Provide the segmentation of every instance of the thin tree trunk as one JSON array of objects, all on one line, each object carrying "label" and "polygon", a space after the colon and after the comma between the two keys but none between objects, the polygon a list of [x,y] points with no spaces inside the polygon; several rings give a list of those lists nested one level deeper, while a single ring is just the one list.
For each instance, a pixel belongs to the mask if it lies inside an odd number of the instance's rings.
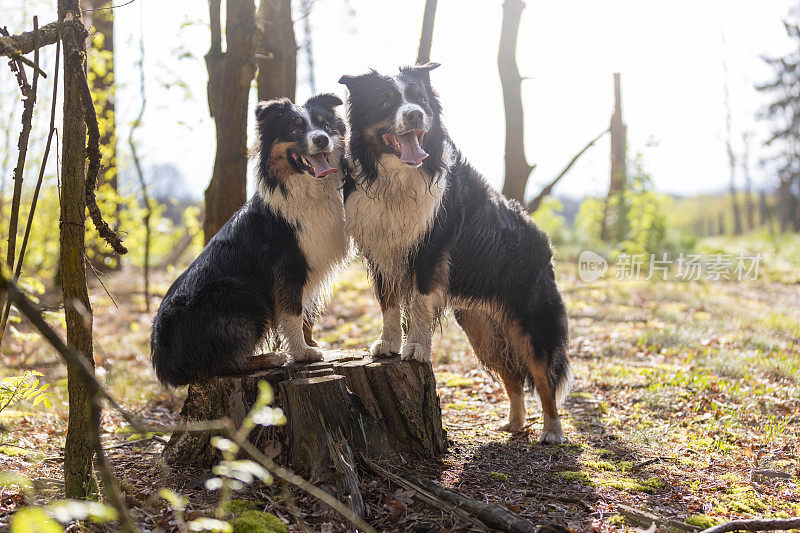
[{"label": "thin tree trunk", "polygon": [[437,4],[437,0],[426,0],[423,18],[421,34],[416,64],[422,64],[430,62],[433,34]]},{"label": "thin tree trunk", "polygon": [[505,196],[523,203],[528,179],[534,167],[529,164],[525,156],[524,143],[524,120],[521,90],[522,81],[516,61],[517,39],[521,15],[525,5],[522,0],[504,0],[502,23],[498,56],[498,66],[502,88],[506,123],[505,134],[505,177],[502,192]]},{"label": "thin tree trunk", "polygon": [[313,48],[313,42],[310,19],[312,9],[315,0],[303,0],[301,3],[301,8],[303,12],[302,22],[303,24],[303,48],[305,51],[305,57],[307,64],[308,77],[307,77],[310,90],[313,95],[317,92],[316,87]]},{"label": "thin tree trunk", "polygon": [[150,312],[150,292],[149,288],[150,274],[151,228],[152,207],[145,178],[138,153],[135,138],[135,131],[140,127],[146,108],[145,76],[144,65],[145,54],[143,33],[145,28],[143,23],[140,38],[139,85],[141,104],[138,114],[130,129],[128,141],[141,191],[144,210],[143,222],[145,229],[145,236],[143,264],[143,293],[145,304],[145,311]]},{"label": "thin tree trunk", "polygon": [[294,101],[296,89],[297,45],[292,18],[291,0],[260,0],[257,17],[258,31],[257,59],[258,69],[257,75],[258,99],[262,101],[280,97],[287,97]]},{"label": "thin tree trunk", "polygon": [[[736,160],[732,146],[732,122],[728,83],[728,74],[727,63],[723,55],[724,87],[724,102],[726,113],[726,147],[729,163],[729,186],[731,205],[733,217],[733,231],[734,235],[740,235],[742,232],[742,221],[735,181]],[[723,50],[725,45],[724,34],[723,36]]]},{"label": "thin tree trunk", "polygon": [[[68,344],[84,356],[90,365],[94,365],[92,346],[92,312],[88,297],[84,267],[85,201],[86,130],[78,85],[79,69],[83,69],[83,55],[86,33],[78,34],[83,27],[77,24],[64,25],[63,43],[64,77],[64,98],[62,136],[60,250],[60,276],[64,302]],[[89,386],[75,365],[70,364],[67,369],[69,404],[69,419],[64,454],[65,488],[66,498],[88,498],[99,490],[93,472],[93,451],[89,437],[91,433],[91,392]],[[58,0],[58,14],[61,21],[69,14],[74,17],[81,15],[78,0]]]},{"label": "thin tree trunk", "polygon": [[206,216],[204,223],[204,234],[206,243],[246,201],[247,131],[247,114],[250,85],[255,73],[255,48],[256,40],[255,9],[253,0],[226,0],[226,52],[221,51],[220,0],[210,0],[211,47],[205,58],[209,75],[208,98],[210,113],[215,120],[216,132],[216,155],[211,181],[205,192]]}]

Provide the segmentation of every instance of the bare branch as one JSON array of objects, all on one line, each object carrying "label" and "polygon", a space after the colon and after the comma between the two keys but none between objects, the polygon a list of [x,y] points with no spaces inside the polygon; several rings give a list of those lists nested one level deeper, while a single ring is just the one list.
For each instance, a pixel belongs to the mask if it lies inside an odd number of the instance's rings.
[{"label": "bare branch", "polygon": [[555,186],[569,171],[582,155],[598,141],[602,137],[609,132],[608,128],[594,138],[588,143],[577,153],[576,153],[564,168],[548,185],[543,188],[537,196],[526,206],[529,213],[533,213],[537,209],[544,198],[549,195]]},{"label": "bare branch", "polygon": [[[14,283],[18,280],[21,274],[21,270],[24,264],[24,259],[31,230],[34,216],[42,183],[53,137],[56,131],[55,126],[58,87],[61,43],[60,39],[56,41],[56,53],[53,83],[53,91],[51,103],[51,107],[49,131],[35,189],[32,200],[25,231],[22,242],[13,277]],[[0,322],[0,342],[2,342],[10,310],[11,301],[8,299],[5,304]]]}]

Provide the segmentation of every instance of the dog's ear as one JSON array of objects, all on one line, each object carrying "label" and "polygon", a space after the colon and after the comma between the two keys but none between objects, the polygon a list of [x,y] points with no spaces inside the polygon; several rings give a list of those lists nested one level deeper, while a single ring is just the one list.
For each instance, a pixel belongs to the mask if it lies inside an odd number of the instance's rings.
[{"label": "dog's ear", "polygon": [[322,93],[309,98],[305,104],[306,108],[310,105],[317,105],[332,110],[339,106],[343,104],[343,101],[336,95],[332,93]]},{"label": "dog's ear", "polygon": [[255,112],[257,121],[258,123],[262,123],[274,117],[279,112],[291,106],[292,102],[287,97],[283,97],[267,101],[262,101],[257,104]]},{"label": "dog's ear", "polygon": [[356,87],[362,83],[379,76],[379,74],[374,69],[370,69],[369,73],[358,75],[344,75],[340,77],[339,82],[340,84],[344,84],[347,88],[351,90]]}]

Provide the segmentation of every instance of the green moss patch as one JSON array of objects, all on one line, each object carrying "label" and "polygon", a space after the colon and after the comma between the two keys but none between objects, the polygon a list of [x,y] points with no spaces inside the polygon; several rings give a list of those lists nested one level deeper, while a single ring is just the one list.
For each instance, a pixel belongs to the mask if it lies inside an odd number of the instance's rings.
[{"label": "green moss patch", "polygon": [[232,523],[234,533],[288,533],[288,528],[276,516],[269,513],[252,510],[247,510],[235,519]]}]

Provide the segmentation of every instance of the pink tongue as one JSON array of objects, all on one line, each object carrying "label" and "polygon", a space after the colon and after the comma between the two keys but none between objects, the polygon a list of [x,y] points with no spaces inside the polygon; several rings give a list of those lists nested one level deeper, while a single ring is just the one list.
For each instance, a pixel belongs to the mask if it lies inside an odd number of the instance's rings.
[{"label": "pink tongue", "polygon": [[332,173],[338,172],[338,169],[331,167],[323,153],[319,153],[312,155],[305,155],[306,159],[310,162],[314,169],[315,178],[320,178]]},{"label": "pink tongue", "polygon": [[396,137],[400,146],[400,158],[401,162],[417,166],[429,155],[421,148],[416,135],[413,130],[403,135]]}]

